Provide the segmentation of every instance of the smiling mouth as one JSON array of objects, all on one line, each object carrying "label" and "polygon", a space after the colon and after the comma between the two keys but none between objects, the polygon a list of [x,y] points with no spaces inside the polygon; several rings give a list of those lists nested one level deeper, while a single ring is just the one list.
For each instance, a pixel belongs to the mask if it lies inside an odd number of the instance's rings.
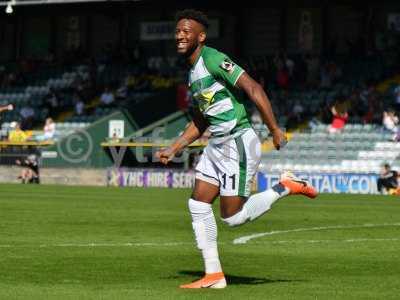
[{"label": "smiling mouth", "polygon": [[178,42],[177,44],[177,48],[180,49],[182,49],[186,47],[187,43],[185,42]]}]

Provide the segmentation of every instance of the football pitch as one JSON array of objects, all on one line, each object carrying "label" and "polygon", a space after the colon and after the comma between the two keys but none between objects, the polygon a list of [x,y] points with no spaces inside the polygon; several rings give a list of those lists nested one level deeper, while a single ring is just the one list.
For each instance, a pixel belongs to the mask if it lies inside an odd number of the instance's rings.
[{"label": "football pitch", "polygon": [[[0,299],[236,299],[399,299],[400,291],[400,198],[387,196],[347,195],[321,195],[314,201],[299,196],[280,200],[270,212],[254,222],[237,228],[230,228],[218,221],[219,228],[220,256],[229,286],[223,290],[179,290],[178,285],[192,281],[202,275],[203,265],[194,243],[187,206],[190,190],[147,189],[16,185],[1,185],[0,209]],[[217,205],[215,212],[219,216]]]}]

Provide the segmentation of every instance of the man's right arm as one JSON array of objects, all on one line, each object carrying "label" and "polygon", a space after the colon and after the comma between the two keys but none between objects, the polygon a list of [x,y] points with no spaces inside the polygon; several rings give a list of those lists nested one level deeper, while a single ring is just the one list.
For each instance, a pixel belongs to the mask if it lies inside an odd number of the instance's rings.
[{"label": "man's right arm", "polygon": [[179,152],[192,143],[200,137],[201,137],[204,132],[208,126],[206,121],[200,111],[196,109],[193,119],[184,131],[172,145],[167,148],[157,152],[156,155],[160,160],[161,163],[166,164],[171,160],[172,160],[175,154]]}]

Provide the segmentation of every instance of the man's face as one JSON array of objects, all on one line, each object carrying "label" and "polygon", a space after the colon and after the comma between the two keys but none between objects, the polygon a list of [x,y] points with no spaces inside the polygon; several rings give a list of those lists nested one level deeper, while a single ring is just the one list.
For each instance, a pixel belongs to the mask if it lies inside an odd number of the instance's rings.
[{"label": "man's face", "polygon": [[200,42],[204,41],[202,36],[203,30],[202,25],[193,20],[187,19],[181,19],[176,26],[175,37],[177,49],[178,54],[188,57],[193,53],[198,46]]}]

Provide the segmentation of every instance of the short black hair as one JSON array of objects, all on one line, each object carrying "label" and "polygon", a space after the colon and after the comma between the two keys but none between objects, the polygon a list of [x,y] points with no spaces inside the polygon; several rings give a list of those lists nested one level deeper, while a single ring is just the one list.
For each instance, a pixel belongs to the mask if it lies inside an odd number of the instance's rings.
[{"label": "short black hair", "polygon": [[389,169],[391,168],[390,164],[386,163],[382,166],[384,166],[384,168]]},{"label": "short black hair", "polygon": [[207,30],[209,26],[209,21],[207,16],[202,12],[197,10],[191,9],[187,9],[177,12],[176,17],[176,22],[177,22],[183,19],[190,19],[202,24]]}]

